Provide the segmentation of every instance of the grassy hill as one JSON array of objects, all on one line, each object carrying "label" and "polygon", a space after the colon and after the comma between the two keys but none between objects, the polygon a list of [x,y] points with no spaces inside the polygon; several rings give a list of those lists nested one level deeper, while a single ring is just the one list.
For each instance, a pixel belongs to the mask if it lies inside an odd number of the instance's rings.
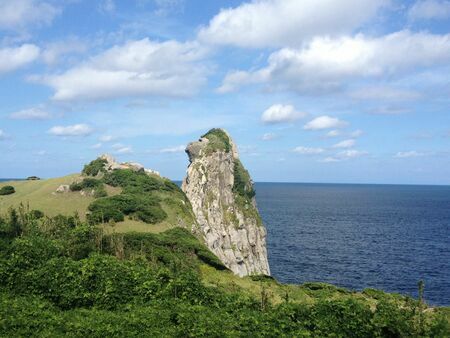
[{"label": "grassy hill", "polygon": [[[26,209],[33,210],[39,210],[51,217],[58,215],[72,216],[77,213],[82,221],[86,220],[86,215],[89,205],[96,199],[89,194],[83,194],[79,191],[71,191],[64,193],[56,193],[57,188],[61,185],[69,185],[80,180],[84,177],[80,174],[73,174],[64,177],[30,181],[25,180],[21,181],[0,182],[0,189],[4,186],[10,185],[14,187],[16,192],[10,195],[0,196],[0,214],[5,213],[10,207],[17,208],[22,204]],[[161,200],[161,206],[168,216],[163,221],[152,224],[149,224],[131,217],[126,217],[122,222],[116,222],[113,227],[109,224],[101,224],[100,226],[104,228],[105,232],[110,233],[116,232],[121,233],[132,231],[143,232],[158,233],[177,226],[191,227],[195,222],[193,214],[189,214],[185,210],[181,210],[179,205],[182,198],[179,194],[165,191],[156,191],[152,193]],[[114,196],[122,193],[122,188],[104,184],[107,196]],[[153,179],[162,182],[166,179],[153,175]]]}]

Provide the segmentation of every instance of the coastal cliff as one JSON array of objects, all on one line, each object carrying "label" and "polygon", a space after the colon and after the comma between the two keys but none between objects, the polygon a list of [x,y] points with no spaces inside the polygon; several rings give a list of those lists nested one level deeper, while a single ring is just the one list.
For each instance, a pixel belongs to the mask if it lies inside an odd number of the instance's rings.
[{"label": "coastal cliff", "polygon": [[266,231],[258,212],[254,195],[253,184],[248,173],[239,159],[237,148],[228,134],[223,129],[212,129],[197,141],[189,144],[186,149],[190,162],[182,188],[190,201],[200,229],[201,235],[209,249],[231,270],[239,276],[258,274],[270,275],[266,245]]}]

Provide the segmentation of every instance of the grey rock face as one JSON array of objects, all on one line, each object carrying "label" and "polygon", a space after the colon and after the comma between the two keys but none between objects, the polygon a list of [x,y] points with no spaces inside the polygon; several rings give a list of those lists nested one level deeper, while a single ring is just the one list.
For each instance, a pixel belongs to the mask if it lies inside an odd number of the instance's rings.
[{"label": "grey rock face", "polygon": [[[266,240],[266,230],[259,216],[253,195],[240,195],[236,188],[235,166],[242,166],[239,160],[237,150],[231,139],[225,131],[216,129],[225,139],[225,143],[219,143],[219,148],[215,147],[218,139],[208,138],[208,134],[196,142],[190,143],[186,149],[190,162],[182,188],[191,202],[202,235],[206,244],[231,271],[240,276],[255,274],[271,275],[267,259]],[[253,191],[252,181],[248,178],[247,187]]]},{"label": "grey rock face", "polygon": [[122,169],[130,169],[137,172],[144,172],[149,175],[155,175],[160,176],[160,173],[156,171],[149,169],[144,168],[142,164],[134,162],[128,162],[120,163],[115,160],[115,158],[108,154],[104,154],[99,158],[106,161],[105,167],[106,171],[110,171]]}]

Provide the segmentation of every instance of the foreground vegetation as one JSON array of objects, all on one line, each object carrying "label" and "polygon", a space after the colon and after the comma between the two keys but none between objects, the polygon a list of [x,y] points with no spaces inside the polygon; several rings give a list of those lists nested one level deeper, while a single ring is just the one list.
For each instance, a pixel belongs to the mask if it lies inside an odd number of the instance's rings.
[{"label": "foreground vegetation", "polygon": [[325,284],[312,283],[301,286],[283,285],[268,277],[256,276],[241,279],[232,275],[210,251],[185,229],[175,228],[160,234],[129,233],[125,234],[105,234],[102,228],[82,221],[76,216],[45,217],[42,212],[21,207],[17,210],[11,209],[0,220],[0,336],[79,336],[102,337],[108,336],[209,337],[277,337],[281,336],[338,337],[444,337],[449,333],[447,309],[429,309],[422,301],[372,290],[356,293]]}]

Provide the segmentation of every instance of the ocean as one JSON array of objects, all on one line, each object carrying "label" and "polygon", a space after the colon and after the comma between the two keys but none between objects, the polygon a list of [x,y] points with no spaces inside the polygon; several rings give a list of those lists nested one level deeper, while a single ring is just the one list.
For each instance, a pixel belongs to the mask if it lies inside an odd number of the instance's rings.
[{"label": "ocean", "polygon": [[425,300],[432,305],[450,305],[450,186],[359,185],[345,184],[309,184],[255,183],[256,195],[259,210],[268,231],[267,241],[269,260],[272,275],[283,283],[301,283],[313,281],[325,282],[356,290],[375,288],[417,297],[417,285],[419,280],[425,280]]},{"label": "ocean", "polygon": [[267,243],[271,274],[278,280],[285,283],[301,283],[315,281],[325,282],[355,290],[373,288],[417,297],[417,284],[420,279],[425,281],[425,299],[429,304],[450,306],[450,186],[361,185],[342,184],[255,183],[258,207],[268,232]]}]

